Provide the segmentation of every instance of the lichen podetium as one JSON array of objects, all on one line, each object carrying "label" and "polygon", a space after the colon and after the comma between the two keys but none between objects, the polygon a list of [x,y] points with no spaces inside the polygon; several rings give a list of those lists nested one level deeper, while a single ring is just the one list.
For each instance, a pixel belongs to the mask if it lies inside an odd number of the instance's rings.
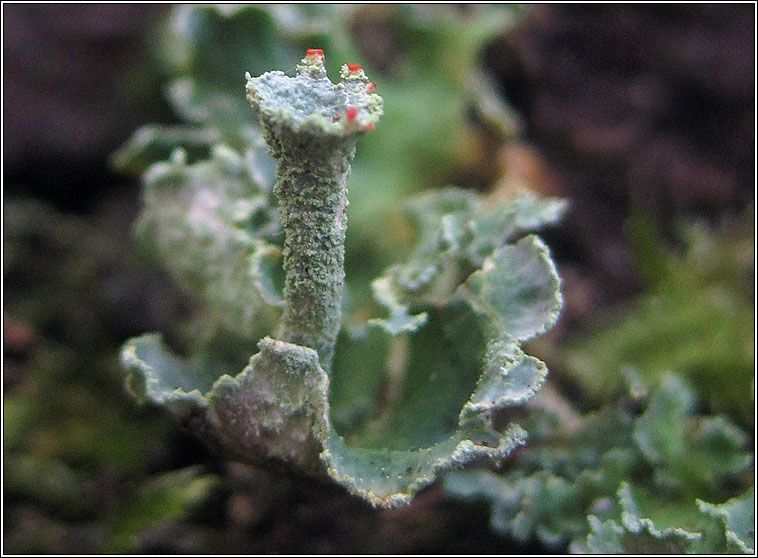
[{"label": "lichen podetium", "polygon": [[341,319],[341,304],[344,285],[344,246],[347,223],[347,182],[358,136],[374,128],[382,114],[382,101],[358,64],[343,65],[342,81],[335,85],[325,75],[323,51],[309,48],[293,79],[278,71],[268,72],[255,79],[247,75],[247,96],[263,127],[270,152],[277,162],[277,182],[274,190],[285,234],[284,257],[286,306],[277,338],[315,349],[324,368],[330,368]]}]

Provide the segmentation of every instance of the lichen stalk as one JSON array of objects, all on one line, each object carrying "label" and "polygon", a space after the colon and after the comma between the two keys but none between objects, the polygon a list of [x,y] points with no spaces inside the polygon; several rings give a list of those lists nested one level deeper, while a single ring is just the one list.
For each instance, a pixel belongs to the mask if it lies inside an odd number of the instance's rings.
[{"label": "lichen stalk", "polygon": [[359,64],[343,65],[341,73],[342,81],[334,85],[325,74],[323,50],[309,48],[293,78],[274,70],[256,78],[248,76],[247,91],[251,106],[260,119],[271,154],[277,160],[277,183],[274,190],[285,235],[283,264],[286,275],[284,293],[286,305],[276,337],[280,340],[316,349],[322,367],[329,371],[341,322],[341,305],[344,286],[344,246],[347,221],[347,182],[358,136],[375,128],[382,114],[382,99],[374,93],[376,86],[371,84]]},{"label": "lichen stalk", "polygon": [[315,146],[285,138],[274,141],[269,138],[272,153],[277,161],[277,183],[274,190],[285,235],[283,265],[286,274],[284,292],[286,306],[277,336],[282,340],[313,348],[318,352],[321,365],[328,370],[331,363],[340,326],[342,296],[344,288],[344,247],[347,224],[347,190],[346,185],[355,151],[355,142],[344,139],[327,143],[320,141]]}]

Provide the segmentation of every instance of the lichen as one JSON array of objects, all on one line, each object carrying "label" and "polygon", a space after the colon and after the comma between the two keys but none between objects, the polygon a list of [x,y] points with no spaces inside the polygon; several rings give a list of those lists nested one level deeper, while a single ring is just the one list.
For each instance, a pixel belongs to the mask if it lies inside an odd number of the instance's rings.
[{"label": "lichen", "polygon": [[[511,244],[524,231],[556,220],[564,204],[525,195],[508,202],[484,200],[472,192],[450,189],[412,201],[423,220],[416,250],[407,263],[396,265],[373,283],[376,300],[390,312],[389,319],[373,318],[357,328],[343,328],[344,246],[347,223],[347,182],[358,138],[374,129],[382,116],[382,101],[360,64],[343,65],[340,82],[334,85],[325,74],[323,51],[310,48],[292,78],[276,70],[247,80],[247,95],[276,164],[276,183],[270,190],[260,182],[255,149],[245,159],[231,148],[216,148],[213,162],[186,163],[180,154],[148,170],[144,234],[154,233],[159,251],[208,305],[208,324],[219,319],[219,332],[198,342],[198,354],[185,359],[172,355],[155,334],[127,341],[121,359],[129,374],[129,385],[138,397],[164,405],[229,456],[259,465],[277,464],[299,473],[332,479],[377,507],[402,506],[444,471],[478,459],[500,460],[525,441],[527,433],[515,422],[496,430],[491,415],[500,408],[522,404],[540,388],[547,371],[544,364],[520,350],[519,344],[553,325],[562,304],[558,277],[546,246],[534,235]],[[355,401],[355,394],[380,383],[372,376],[390,369],[395,392],[351,427],[333,422],[333,405],[344,411]],[[247,343],[258,340],[258,351],[236,376],[230,360],[217,355],[227,329]],[[276,290],[271,262],[280,252],[285,276],[282,297]],[[268,325],[281,312],[280,322],[258,337],[250,324]],[[334,358],[339,336],[342,352],[357,357],[348,361]],[[215,189],[217,177],[225,177],[226,188]],[[278,207],[278,223],[268,208],[272,202]]]},{"label": "lichen", "polygon": [[275,193],[285,236],[283,257],[286,280],[284,291],[286,306],[278,335],[281,339],[316,349],[323,367],[330,368],[341,319],[341,304],[344,287],[344,247],[347,224],[347,182],[358,136],[374,126],[382,115],[382,100],[377,94],[366,91],[369,82],[359,65],[343,66],[343,81],[334,85],[325,74],[323,51],[309,48],[293,79],[276,70],[253,79],[247,74],[247,92],[249,101],[260,120],[272,155],[277,161]]}]

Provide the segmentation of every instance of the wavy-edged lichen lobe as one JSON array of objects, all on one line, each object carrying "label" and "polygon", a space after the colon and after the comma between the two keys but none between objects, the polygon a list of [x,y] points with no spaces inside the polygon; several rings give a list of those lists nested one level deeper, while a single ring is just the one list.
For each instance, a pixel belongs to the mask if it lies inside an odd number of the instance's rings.
[{"label": "wavy-edged lichen lobe", "polygon": [[312,48],[297,68],[297,76],[290,77],[279,71],[266,73],[256,78],[247,77],[247,96],[262,125],[272,156],[277,160],[277,183],[274,189],[285,234],[284,265],[286,276],[284,293],[287,304],[277,337],[289,342],[313,348],[318,352],[321,364],[329,369],[340,325],[342,293],[344,288],[344,245],[347,222],[347,181],[355,151],[355,142],[360,135],[374,128],[382,113],[382,101],[359,65],[342,66],[342,82],[334,85],[325,74],[323,52]]},{"label": "wavy-edged lichen lobe", "polygon": [[225,446],[232,449],[241,459],[251,461],[251,456],[258,456],[262,462],[268,460],[303,474],[316,475],[323,474],[319,457],[331,429],[328,416],[328,378],[318,363],[318,356],[312,349],[266,337],[259,344],[259,352],[252,357],[247,368],[237,377],[223,376],[217,381],[209,400],[213,410],[211,417]]}]

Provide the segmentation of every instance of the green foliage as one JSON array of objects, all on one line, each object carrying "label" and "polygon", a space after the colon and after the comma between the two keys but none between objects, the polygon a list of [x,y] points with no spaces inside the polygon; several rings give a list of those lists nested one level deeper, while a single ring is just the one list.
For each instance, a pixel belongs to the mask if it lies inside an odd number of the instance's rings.
[{"label": "green foliage", "polygon": [[655,480],[662,488],[685,490],[689,493],[705,496],[717,486],[719,480],[731,474],[737,474],[751,464],[752,458],[743,452],[749,438],[727,418],[707,416],[691,421],[694,394],[675,376],[664,376],[659,388],[650,399],[645,413],[637,419],[633,435],[637,446],[644,455],[647,461],[656,467]]},{"label": "green foliage", "polygon": [[754,488],[751,488],[742,495],[734,498],[720,505],[716,505],[701,501],[697,502],[702,512],[719,520],[723,523],[725,538],[729,549],[735,547],[741,552],[750,554],[755,552],[755,503]]},{"label": "green foliage", "polygon": [[[753,488],[739,498],[736,491],[748,488],[754,457],[747,451],[752,440],[728,416],[712,414],[724,410],[742,424],[753,423],[753,402],[749,395],[753,361],[751,285],[753,243],[751,219],[745,219],[715,235],[700,225],[689,228],[684,256],[664,248],[650,223],[638,216],[630,230],[650,289],[608,329],[600,329],[588,339],[574,337],[564,360],[570,372],[600,410],[578,416],[559,395],[542,391],[529,405],[532,413],[522,423],[532,434],[529,445],[520,451],[501,476],[484,470],[448,474],[444,485],[452,496],[491,501],[493,529],[525,542],[535,537],[542,543],[559,549],[569,543],[574,552],[613,553],[698,553],[751,552],[753,513],[747,507]],[[624,363],[636,365],[618,374]],[[625,378],[629,395],[620,392]],[[671,375],[671,369],[682,370],[682,375]],[[714,506],[703,501],[728,503]]]},{"label": "green foliage", "polygon": [[714,232],[701,225],[693,225],[683,230],[684,254],[660,248],[663,244],[652,225],[640,216],[634,221],[629,233],[637,246],[638,259],[645,275],[651,283],[649,291],[634,302],[628,310],[618,313],[612,324],[595,324],[595,333],[573,341],[564,360],[567,370],[597,402],[606,394],[621,389],[622,376],[610,372],[624,366],[635,367],[651,381],[673,370],[682,373],[716,412],[726,412],[744,426],[752,424],[754,403],[746,396],[754,373],[754,304],[752,288],[754,281],[754,239],[752,217],[746,215],[738,224]]},{"label": "green foliage", "polygon": [[678,527],[661,529],[649,518],[641,517],[630,486],[623,482],[618,492],[619,503],[622,509],[621,524],[613,520],[602,522],[593,515],[588,516],[591,532],[587,535],[586,544],[578,541],[572,547],[574,551],[598,554],[682,554],[686,553],[707,554],[725,553],[732,554],[743,553],[754,554],[755,528],[754,488],[750,488],[746,493],[718,506],[697,501],[702,514],[693,521],[697,532]]},{"label": "green foliage", "polygon": [[[5,200],[4,209],[6,305],[4,309],[6,387],[3,404],[4,444],[4,529],[6,549],[24,553],[65,553],[75,549],[90,553],[134,551],[137,541],[159,522],[186,516],[194,504],[213,491],[211,479],[196,467],[165,474],[158,472],[173,464],[163,452],[175,450],[173,425],[150,409],[137,409],[123,389],[123,374],[114,355],[119,343],[117,330],[125,318],[113,312],[114,299],[122,301],[133,263],[122,248],[129,237],[126,218],[114,224],[112,215],[87,218],[63,215],[40,203]],[[168,296],[163,303],[172,306]]]},{"label": "green foliage", "polygon": [[[17,327],[27,331],[30,347],[23,363],[24,375],[16,379],[21,386],[6,392],[4,399],[4,448],[10,461],[18,457],[20,469],[16,470],[8,462],[6,470],[10,475],[19,474],[17,488],[31,494],[44,494],[33,484],[36,474],[22,474],[21,470],[38,471],[51,467],[66,476],[88,477],[100,469],[120,475],[145,467],[144,439],[165,437],[168,425],[150,420],[144,413],[137,413],[122,392],[123,376],[112,353],[118,342],[109,337],[109,307],[101,292],[92,292],[92,282],[104,286],[112,279],[111,272],[126,273],[127,263],[122,260],[121,239],[104,231],[101,223],[65,216],[40,203],[8,200],[4,205],[4,250],[9,296],[6,325],[19,321]],[[100,370],[99,382],[91,382],[87,371]],[[15,366],[6,361],[9,381]],[[79,302],[86,298],[93,302],[84,309]],[[60,323],[68,325],[62,334],[58,329]],[[56,483],[53,476],[47,480]]]},{"label": "green foliage", "polygon": [[75,471],[62,462],[30,454],[10,455],[5,461],[4,470],[5,488],[10,494],[39,502],[46,505],[57,507],[68,514],[81,513],[86,504],[80,500],[79,485],[79,479]]},{"label": "green foliage", "polygon": [[[587,537],[586,553],[611,554],[627,553],[636,554],[684,554],[693,542],[699,540],[702,535],[679,528],[660,529],[652,520],[640,516],[629,485],[623,482],[618,492],[619,500],[622,510],[622,526],[611,519],[602,524],[597,517],[590,515],[589,520],[592,531]],[[580,543],[576,543],[574,551],[583,550]]]},{"label": "green foliage", "polygon": [[466,471],[447,474],[444,485],[449,494],[466,499],[483,499],[492,503],[492,528],[525,542],[535,536],[546,546],[561,547],[573,539],[572,550],[602,553],[668,553],[695,552],[728,552],[726,538],[702,512],[724,519],[728,531],[730,522],[738,540],[747,540],[747,500],[753,491],[720,507],[702,503],[698,498],[722,500],[734,493],[734,483],[745,485],[744,475],[754,463],[746,449],[748,437],[726,418],[695,415],[695,393],[676,376],[664,376],[658,387],[650,391],[634,372],[628,373],[636,403],[645,407],[637,417],[632,399],[624,398],[592,414],[579,417],[551,410],[554,400],[541,401],[542,392],[532,402],[539,405],[524,423],[534,434],[529,445],[522,449],[502,476],[488,471]]},{"label": "green foliage", "polygon": [[104,550],[109,553],[124,553],[135,547],[139,536],[151,529],[158,528],[162,523],[185,517],[196,506],[204,500],[218,483],[218,478],[212,475],[202,475],[198,467],[190,467],[150,477],[119,507],[116,513],[110,520]]}]

